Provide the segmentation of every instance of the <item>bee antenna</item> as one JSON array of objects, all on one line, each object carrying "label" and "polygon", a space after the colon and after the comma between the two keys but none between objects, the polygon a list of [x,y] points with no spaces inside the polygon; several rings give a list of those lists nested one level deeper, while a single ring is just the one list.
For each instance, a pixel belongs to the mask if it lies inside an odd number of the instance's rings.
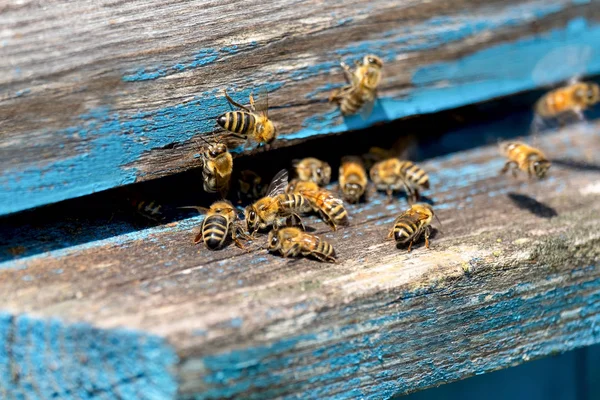
[{"label": "bee antenna", "polygon": [[[441,221],[437,215],[438,214],[434,214],[434,216],[439,224],[440,226],[440,228],[443,227],[443,223],[442,225]],[[441,229],[440,230],[441,233]]]}]

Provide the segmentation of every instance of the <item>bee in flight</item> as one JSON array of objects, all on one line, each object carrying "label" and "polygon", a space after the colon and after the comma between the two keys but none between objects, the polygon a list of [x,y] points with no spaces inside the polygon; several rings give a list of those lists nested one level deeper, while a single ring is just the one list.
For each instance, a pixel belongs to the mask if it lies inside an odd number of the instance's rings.
[{"label": "bee in flight", "polygon": [[203,182],[203,187],[206,192],[213,193],[219,192],[222,197],[226,195],[229,189],[231,176],[233,169],[233,159],[225,144],[218,142],[211,144],[202,138],[208,144],[203,149],[201,154]]},{"label": "bee in flight", "polygon": [[301,160],[294,160],[292,164],[300,181],[311,181],[320,186],[326,185],[330,182],[331,176],[331,168],[329,164],[316,158],[309,157]]},{"label": "bee in flight", "polygon": [[360,157],[352,156],[347,156],[342,158],[341,165],[339,171],[339,186],[345,200],[351,203],[357,203],[363,197],[367,187],[368,182],[367,173]]},{"label": "bee in flight", "polygon": [[277,228],[285,223],[302,225],[300,214],[310,212],[312,208],[308,201],[300,194],[286,194],[285,190],[288,184],[288,174],[287,170],[281,170],[274,177],[267,190],[266,196],[245,208],[245,218],[248,231],[252,236],[259,230],[265,229],[270,226]]},{"label": "bee in flight", "polygon": [[268,250],[271,252],[278,252],[284,257],[311,256],[322,262],[336,262],[336,255],[332,245],[316,236],[312,235],[294,227],[289,227],[270,231],[268,238]]},{"label": "bee in flight", "polygon": [[262,197],[266,194],[267,187],[262,183],[262,177],[255,172],[251,170],[242,170],[237,178],[238,182],[238,196],[239,202],[248,201],[255,201]]},{"label": "bee in flight", "polygon": [[226,240],[229,235],[238,248],[245,248],[239,239],[249,240],[249,236],[244,233],[240,223],[237,211],[229,201],[223,200],[213,203],[209,209],[202,207],[180,207],[183,208],[190,208],[195,209],[202,213],[207,213],[202,223],[200,231],[194,240],[195,245],[203,241],[208,249],[215,250],[222,248],[225,244]]},{"label": "bee in flight", "polygon": [[268,144],[273,142],[276,137],[276,128],[274,124],[268,117],[268,92],[263,88],[259,93],[256,103],[252,95],[250,95],[250,106],[249,108],[234,101],[225,90],[224,94],[229,103],[242,110],[226,112],[217,118],[217,123],[223,128],[230,132],[234,136],[245,139],[249,137],[261,144]]},{"label": "bee in flight", "polygon": [[291,181],[286,189],[286,193],[295,193],[300,195],[306,199],[314,212],[318,213],[321,218],[335,232],[338,225],[348,225],[348,214],[342,200],[337,198],[329,191],[320,187],[315,183],[311,181],[300,181],[295,179]]},{"label": "bee in flight", "polygon": [[428,174],[422,169],[410,161],[406,161],[395,158],[392,158],[376,162],[370,169],[370,176],[377,189],[386,191],[389,201],[392,201],[392,192],[403,188],[406,192],[408,197],[409,203],[419,200],[420,196],[419,189],[429,189],[430,186]]},{"label": "bee in flight", "polygon": [[341,64],[344,71],[344,76],[348,84],[340,89],[333,91],[328,100],[338,104],[343,115],[351,115],[361,111],[361,114],[365,120],[370,114],[376,98],[376,92],[382,77],[382,73],[383,61],[378,57],[374,55],[366,55],[361,62],[357,62],[356,70],[352,71],[348,65],[343,62]]},{"label": "bee in flight", "polygon": [[506,173],[510,168],[514,177],[516,177],[519,169],[528,173],[530,178],[535,177],[542,180],[546,175],[551,163],[539,149],[532,147],[521,142],[507,142],[500,145],[501,151],[508,159],[501,171],[501,173]]},{"label": "bee in flight", "polygon": [[538,100],[534,107],[535,114],[534,127],[536,129],[543,127],[544,121],[555,118],[563,120],[570,115],[575,117],[579,120],[584,120],[583,111],[600,102],[600,85],[592,82],[581,82],[574,79],[565,86],[553,90],[547,93]]},{"label": "bee in flight", "polygon": [[429,250],[429,240],[431,228],[431,224],[434,214],[432,207],[428,204],[418,203],[412,205],[411,208],[404,212],[395,219],[392,230],[388,234],[388,239],[394,238],[397,245],[404,245],[409,242],[408,252],[410,252],[413,243],[418,240],[424,232],[425,244]]}]

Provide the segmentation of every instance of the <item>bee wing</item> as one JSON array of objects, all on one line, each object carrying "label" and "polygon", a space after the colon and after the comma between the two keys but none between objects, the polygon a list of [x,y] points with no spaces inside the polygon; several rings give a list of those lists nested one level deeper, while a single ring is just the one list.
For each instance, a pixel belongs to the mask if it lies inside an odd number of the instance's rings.
[{"label": "bee wing", "polygon": [[263,114],[268,117],[268,92],[264,86],[258,90],[258,91],[254,100],[255,111]]},{"label": "bee wing", "polygon": [[377,99],[376,95],[373,95],[373,98],[366,101],[361,108],[359,112],[361,119],[365,121],[368,120],[371,115],[375,105]]},{"label": "bee wing", "polygon": [[594,51],[593,47],[584,45],[569,45],[567,46],[562,46],[547,53],[543,58],[538,61],[532,72],[532,79],[537,85],[544,86],[548,86],[564,80],[564,76],[581,76],[587,73],[589,62],[593,55]]},{"label": "bee wing", "polygon": [[284,193],[288,183],[288,172],[285,168],[276,174],[273,178],[267,190],[266,197],[273,197],[279,194]]}]

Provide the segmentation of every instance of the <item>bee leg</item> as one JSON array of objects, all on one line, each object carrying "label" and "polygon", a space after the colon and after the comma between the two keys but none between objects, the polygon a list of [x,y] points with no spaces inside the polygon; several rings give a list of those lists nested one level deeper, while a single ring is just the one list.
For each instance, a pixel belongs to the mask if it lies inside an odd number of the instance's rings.
[{"label": "bee leg", "polygon": [[199,233],[195,236],[193,243],[196,244],[201,243],[203,239],[202,228]]},{"label": "bee leg", "polygon": [[246,107],[236,102],[227,94],[226,90],[224,90],[224,95],[228,102],[237,107],[246,111],[250,112],[250,110]]},{"label": "bee leg", "polygon": [[388,240],[393,238],[394,233],[394,229],[391,229],[386,238],[388,239]]},{"label": "bee leg", "polygon": [[282,250],[281,253],[284,258],[295,257],[301,252],[301,245],[296,243],[286,250]]},{"label": "bee leg", "polygon": [[354,75],[350,68],[346,63],[342,61],[340,64],[344,72],[344,77],[346,80],[348,84],[352,84],[354,80]]},{"label": "bee leg", "polygon": [[411,249],[414,239],[410,241],[407,251],[409,254],[411,251]]},{"label": "bee leg", "polygon": [[320,261],[325,262],[335,263],[336,261],[336,259],[323,253],[317,252],[313,252],[312,255]]},{"label": "bee leg", "polygon": [[430,248],[429,245],[430,227],[428,225],[425,229],[425,235],[424,233],[425,241],[425,245],[428,250]]},{"label": "bee leg", "polygon": [[510,169],[513,175],[513,177],[516,177],[517,176],[518,166],[516,162],[512,161],[507,161],[504,166],[499,173],[504,174]]},{"label": "bee leg", "polygon": [[386,188],[387,201],[388,203],[392,203],[393,201],[393,189],[389,188],[387,190]]},{"label": "bee leg", "polygon": [[322,220],[333,230],[331,231],[335,231],[337,230],[337,226],[333,220],[326,214],[321,210],[319,210],[319,215]]}]

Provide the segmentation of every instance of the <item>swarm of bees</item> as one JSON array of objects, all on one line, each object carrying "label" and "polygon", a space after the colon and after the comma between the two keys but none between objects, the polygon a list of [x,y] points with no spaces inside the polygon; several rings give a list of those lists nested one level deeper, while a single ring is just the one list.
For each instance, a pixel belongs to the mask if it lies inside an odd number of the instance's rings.
[{"label": "swarm of bees", "polygon": [[[310,257],[323,262],[337,262],[336,252],[330,243],[307,231],[302,218],[308,214],[316,214],[334,231],[350,222],[345,202],[352,204],[368,201],[370,179],[373,190],[384,191],[391,203],[394,192],[403,191],[410,207],[395,219],[386,238],[395,240],[397,247],[406,247],[409,253],[415,243],[424,237],[425,247],[429,249],[433,218],[438,219],[431,205],[421,202],[421,191],[430,189],[430,179],[428,173],[413,162],[380,148],[375,148],[367,154],[362,156],[345,156],[340,160],[338,190],[331,191],[323,187],[330,183],[332,170],[328,163],[313,157],[292,161],[291,167],[295,177],[290,181],[287,169],[279,171],[267,187],[259,174],[249,170],[241,171],[238,176],[238,197],[241,201],[251,201],[240,216],[237,208],[226,200],[218,200],[210,208],[192,207],[207,214],[193,243],[204,243],[209,250],[222,249],[229,239],[244,250],[243,241],[255,240],[259,232],[268,233],[266,244],[262,248],[285,257]],[[374,55],[365,55],[353,71],[345,62],[341,64],[347,85],[331,93],[329,101],[337,105],[343,115],[359,114],[367,118],[372,109],[382,77],[383,60]],[[236,137],[267,145],[276,139],[276,126],[268,117],[268,99],[266,91],[261,91],[256,101],[250,94],[250,106],[246,107],[236,102],[225,92],[225,99],[239,110],[226,112],[217,118],[217,124]],[[547,93],[535,104],[535,122],[565,114],[573,114],[580,117],[582,112],[600,101],[600,86],[594,83],[572,82],[566,86]],[[204,191],[218,193],[224,198],[228,191],[233,170],[233,159],[224,143],[207,143],[201,154]],[[518,171],[526,172],[530,179],[543,179],[552,165],[542,151],[522,142],[512,141],[500,144],[500,151],[507,160],[500,173],[511,171],[516,178]]]}]

